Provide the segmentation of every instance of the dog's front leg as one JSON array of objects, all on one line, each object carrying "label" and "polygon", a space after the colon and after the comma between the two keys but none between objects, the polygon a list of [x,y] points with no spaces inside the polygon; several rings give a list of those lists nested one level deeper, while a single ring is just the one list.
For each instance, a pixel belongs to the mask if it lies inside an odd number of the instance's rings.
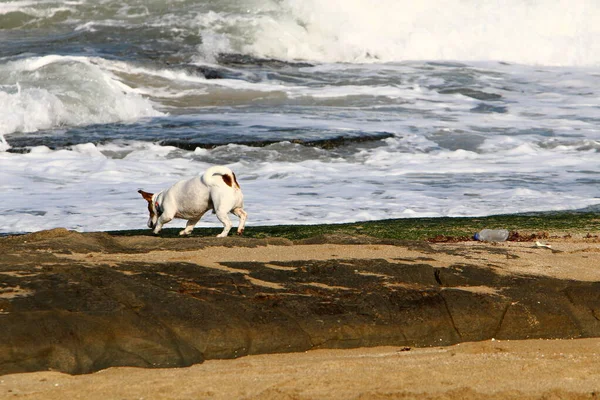
[{"label": "dog's front leg", "polygon": [[187,221],[185,229],[179,232],[179,235],[187,235],[191,234],[195,226],[199,221],[201,218],[209,209],[202,211],[196,218],[192,218]]},{"label": "dog's front leg", "polygon": [[199,218],[195,219],[192,219],[188,220],[186,224],[186,228],[180,231],[179,234],[180,235],[182,236],[191,234],[195,226],[198,222],[201,219]]},{"label": "dog's front leg", "polygon": [[171,221],[172,219],[172,217],[165,217],[165,214],[162,214],[157,220],[156,226],[155,227],[153,231],[154,234],[159,234],[159,233],[161,230],[163,225]]}]

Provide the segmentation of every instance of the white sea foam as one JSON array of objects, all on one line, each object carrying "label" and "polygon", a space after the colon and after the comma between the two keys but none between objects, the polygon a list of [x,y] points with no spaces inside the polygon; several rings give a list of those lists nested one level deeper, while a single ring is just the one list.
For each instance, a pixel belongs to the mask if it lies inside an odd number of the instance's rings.
[{"label": "white sea foam", "polygon": [[[397,62],[411,60],[451,60],[472,61],[495,60],[522,64],[576,66],[600,64],[600,4],[594,0],[557,1],[551,0],[509,0],[501,3],[472,0],[381,0],[376,3],[366,0],[242,0],[235,2],[220,0],[208,2],[184,2],[177,0],[154,2],[93,0],[71,1],[46,0],[42,1],[13,1],[0,4],[0,16],[19,11],[37,18],[43,26],[61,24],[80,31],[93,31],[112,26],[130,29],[153,27],[173,40],[190,35],[200,35],[202,40],[198,47],[198,56],[207,62],[214,62],[219,53],[240,53],[285,60],[306,60],[318,62]],[[55,18],[62,13],[69,14],[69,19]]]},{"label": "white sea foam", "polygon": [[299,59],[332,62],[381,62],[413,60],[498,60],[526,64],[563,65],[600,65],[600,29],[597,22],[600,18],[600,5],[592,0],[579,0],[572,2],[546,0],[536,1],[511,0],[503,3],[456,0],[447,1],[439,0],[409,1],[385,0],[374,3],[364,0],[334,0],[325,2],[317,0],[285,0],[268,16],[257,17],[255,22],[258,27],[254,41],[247,45],[247,50],[259,56],[287,59]]},{"label": "white sea foam", "polygon": [[35,4],[35,2],[33,1],[12,1],[12,2],[0,4],[0,14],[5,14],[13,12],[20,11]]},{"label": "white sea foam", "polygon": [[199,55],[205,62],[215,62],[218,53],[244,53],[260,57],[321,62],[367,63],[376,62],[395,62],[411,60],[450,60],[473,61],[496,60],[523,64],[573,66],[600,65],[600,31],[597,22],[600,18],[600,5],[592,0],[578,0],[571,2],[544,0],[537,1],[511,0],[501,4],[471,0],[425,0],[417,2],[405,0],[381,0],[376,5],[366,0],[334,0],[325,2],[317,0],[246,0],[233,6],[224,2],[213,2],[211,8],[189,10],[180,14],[175,13],[166,18],[157,19],[152,23],[200,33],[203,39],[198,48]]},{"label": "white sea foam", "polygon": [[130,122],[141,118],[162,115],[149,100],[137,94],[135,90],[123,83],[109,70],[98,65],[104,62],[100,59],[81,57],[51,55],[42,57],[32,57],[0,64],[0,107],[3,111],[0,115],[0,136],[16,132],[33,132],[38,130],[55,128],[65,125],[75,126],[123,121]]},{"label": "white sea foam", "polygon": [[[440,150],[424,153],[399,152],[403,139],[389,139],[389,146],[366,149],[358,157],[318,158],[313,155],[289,161],[284,157],[274,158],[266,154],[276,149],[230,145],[225,148],[184,152],[175,148],[140,142],[100,145],[84,144],[61,150],[36,147],[28,154],[0,153],[3,201],[0,207],[3,217],[0,232],[23,232],[62,226],[83,231],[144,228],[146,219],[144,202],[136,191],[141,188],[150,191],[162,190],[177,180],[187,178],[201,172],[224,155],[235,161],[228,163],[237,174],[244,191],[251,225],[326,222],[330,223],[389,218],[436,216],[467,216],[517,212],[581,208],[598,203],[597,194],[587,185],[573,185],[573,179],[586,179],[587,172],[600,169],[596,150],[582,151],[571,145],[549,149],[523,144],[507,149],[507,143],[501,143],[495,150],[481,154],[463,150]],[[219,226],[218,221],[212,216],[206,216],[199,226]],[[184,221],[174,221],[170,226],[181,227]],[[27,202],[23,202],[23,193],[27,193]]]},{"label": "white sea foam", "polygon": [[[31,15],[40,18],[49,18],[53,16],[58,12],[71,10],[71,7],[65,7],[55,0],[29,1],[21,0],[23,1],[12,1],[0,3],[0,15],[18,12]],[[71,2],[74,6],[75,2]]]}]

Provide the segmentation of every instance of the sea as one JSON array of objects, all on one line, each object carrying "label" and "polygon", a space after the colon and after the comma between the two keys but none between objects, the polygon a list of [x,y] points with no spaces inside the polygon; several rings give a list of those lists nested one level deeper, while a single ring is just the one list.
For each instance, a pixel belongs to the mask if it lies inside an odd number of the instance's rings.
[{"label": "sea", "polygon": [[[179,180],[196,176],[213,164],[227,165],[235,172],[245,196],[248,225],[340,223],[396,218],[481,216],[512,213],[600,209],[600,1],[508,0],[503,2],[472,0],[202,0],[1,0],[0,5],[0,235],[63,227],[78,231],[146,229],[147,206],[137,191],[159,192]],[[198,226],[221,226],[214,215],[207,214]],[[185,221],[175,221],[166,227],[185,226]]]}]

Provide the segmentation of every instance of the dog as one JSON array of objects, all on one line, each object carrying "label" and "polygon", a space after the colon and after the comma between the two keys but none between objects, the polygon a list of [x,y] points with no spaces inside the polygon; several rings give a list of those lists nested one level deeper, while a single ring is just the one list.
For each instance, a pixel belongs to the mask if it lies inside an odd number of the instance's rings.
[{"label": "dog", "polygon": [[230,212],[239,217],[240,221],[237,230],[237,235],[243,235],[247,214],[243,208],[243,194],[235,175],[230,169],[224,166],[214,166],[207,169],[203,175],[186,180],[178,181],[169,188],[156,194],[146,192],[142,190],[138,191],[148,203],[149,218],[147,224],[150,229],[156,234],[160,232],[163,226],[174,218],[187,219],[186,227],[178,235],[190,235],[203,214],[212,209],[224,226],[223,231],[216,237],[226,237],[233,226],[228,215]]}]

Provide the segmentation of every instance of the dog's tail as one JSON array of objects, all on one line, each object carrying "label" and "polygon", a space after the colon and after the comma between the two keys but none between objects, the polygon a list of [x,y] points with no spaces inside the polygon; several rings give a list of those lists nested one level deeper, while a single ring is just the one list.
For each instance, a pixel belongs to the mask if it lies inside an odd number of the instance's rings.
[{"label": "dog's tail", "polygon": [[201,178],[204,184],[210,187],[217,186],[224,184],[235,189],[240,189],[240,186],[233,171],[227,167],[223,166],[214,166],[209,168],[208,168]]}]

